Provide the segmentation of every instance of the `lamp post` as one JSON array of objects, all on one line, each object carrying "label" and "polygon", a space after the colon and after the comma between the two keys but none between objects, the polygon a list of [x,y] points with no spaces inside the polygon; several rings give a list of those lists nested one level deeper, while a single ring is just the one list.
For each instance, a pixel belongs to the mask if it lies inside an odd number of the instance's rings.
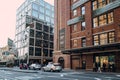
[{"label": "lamp post", "polygon": [[44,35],[42,31],[42,41],[41,52],[41,63],[43,66],[43,56],[44,58],[43,54],[44,56],[43,51],[43,46],[44,48],[43,43],[43,39]]}]

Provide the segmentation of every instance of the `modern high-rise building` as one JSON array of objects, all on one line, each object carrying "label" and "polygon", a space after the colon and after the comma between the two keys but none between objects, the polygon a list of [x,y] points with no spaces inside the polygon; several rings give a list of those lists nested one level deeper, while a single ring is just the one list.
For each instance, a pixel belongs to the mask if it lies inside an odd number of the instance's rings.
[{"label": "modern high-rise building", "polygon": [[40,64],[46,63],[50,61],[52,61],[53,43],[53,38],[54,16],[54,6],[48,3],[43,0],[27,0],[17,9],[16,20],[16,27],[15,40],[15,44],[17,48],[18,52],[18,55],[20,59],[24,59],[21,61],[27,61],[27,63],[31,63],[35,62],[42,63]]},{"label": "modern high-rise building", "polygon": [[[55,0],[54,5],[55,3],[55,23],[54,42],[54,54],[53,61],[56,62],[60,62],[64,68],[78,69],[93,70],[94,66],[93,66],[95,63],[95,67],[99,66],[102,70],[104,66],[106,69],[106,71],[118,71],[120,72],[120,27],[120,1],[118,0],[64,0],[64,2],[63,4],[63,0]],[[105,66],[103,65],[104,63],[105,65]]]}]

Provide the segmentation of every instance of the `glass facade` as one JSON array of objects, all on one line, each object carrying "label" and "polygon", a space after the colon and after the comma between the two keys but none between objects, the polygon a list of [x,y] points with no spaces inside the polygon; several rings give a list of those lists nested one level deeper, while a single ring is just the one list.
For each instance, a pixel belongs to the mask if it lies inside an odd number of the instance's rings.
[{"label": "glass facade", "polygon": [[[46,35],[47,35],[46,37],[50,38],[46,40],[52,39],[50,40],[52,41],[48,43],[48,45],[46,49],[48,49],[47,54],[45,51],[45,55],[47,55],[48,57],[48,55],[52,57],[51,54],[52,56],[53,46],[53,34],[54,28],[53,30],[54,24],[54,6],[51,5],[43,0],[27,0],[17,9],[16,18],[16,25],[15,42],[16,46],[18,50],[19,56],[25,56],[23,55],[28,54],[32,56],[41,56],[42,45],[41,44],[43,41],[41,37],[42,33],[44,35],[43,33],[44,25],[46,25],[48,30]],[[38,22],[42,22],[40,23],[34,23],[34,21]],[[24,39],[24,38],[28,38],[27,39],[25,42]],[[52,32],[51,34],[51,29],[49,28],[52,28]],[[31,26],[30,23],[33,23]],[[52,47],[49,46],[51,45]],[[29,26],[29,30],[28,28]],[[24,43],[22,42],[24,41]]]}]

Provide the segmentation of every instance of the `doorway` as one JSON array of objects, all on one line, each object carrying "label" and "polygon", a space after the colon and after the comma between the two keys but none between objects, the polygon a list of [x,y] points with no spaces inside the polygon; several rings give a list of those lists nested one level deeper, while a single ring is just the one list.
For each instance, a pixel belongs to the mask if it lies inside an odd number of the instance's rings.
[{"label": "doorway", "polygon": [[64,58],[63,57],[59,57],[58,62],[59,63],[61,64],[62,68],[64,68]]}]

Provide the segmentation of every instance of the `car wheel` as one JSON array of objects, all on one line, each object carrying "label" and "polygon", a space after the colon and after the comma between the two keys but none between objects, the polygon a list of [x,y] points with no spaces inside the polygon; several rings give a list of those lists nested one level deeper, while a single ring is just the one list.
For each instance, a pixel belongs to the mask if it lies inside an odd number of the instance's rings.
[{"label": "car wheel", "polygon": [[34,68],[33,66],[33,70],[37,70]]},{"label": "car wheel", "polygon": [[45,71],[42,67],[42,71],[44,71],[45,73]]},{"label": "car wheel", "polygon": [[53,69],[51,69],[51,72],[53,72]]}]

